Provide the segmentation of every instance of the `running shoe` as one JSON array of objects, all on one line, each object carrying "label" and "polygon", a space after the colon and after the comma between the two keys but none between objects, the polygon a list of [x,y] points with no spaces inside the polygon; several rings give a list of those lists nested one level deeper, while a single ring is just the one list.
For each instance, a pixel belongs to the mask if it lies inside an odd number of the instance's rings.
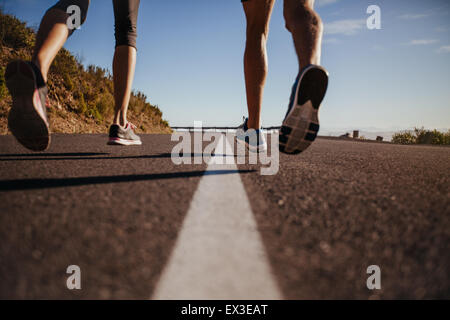
[{"label": "running shoe", "polygon": [[13,100],[12,107],[9,113],[8,120],[8,127],[19,143],[33,151],[44,151],[50,146],[50,135],[49,124],[46,111],[48,90],[41,73],[37,66],[33,62],[17,61],[13,61],[8,64],[6,69],[5,76],[7,86]]},{"label": "running shoe", "polygon": [[320,127],[318,115],[319,108],[325,96],[328,85],[328,73],[323,67],[315,65],[309,65],[301,71],[297,78],[293,87],[288,109],[280,131],[279,140],[279,148],[281,152],[289,154],[298,154],[305,150],[315,141]]},{"label": "running shoe", "polygon": [[128,122],[126,126],[122,127],[118,125],[111,125],[109,132],[109,136],[108,145],[118,145],[125,146],[138,145],[142,145],[141,138],[133,132],[136,128],[134,125]]},{"label": "running shoe", "polygon": [[249,129],[247,125],[248,119],[244,117],[244,123],[237,129],[236,134],[236,142],[243,144],[252,152],[261,152],[267,150],[267,145],[265,137],[263,133],[260,129]]}]

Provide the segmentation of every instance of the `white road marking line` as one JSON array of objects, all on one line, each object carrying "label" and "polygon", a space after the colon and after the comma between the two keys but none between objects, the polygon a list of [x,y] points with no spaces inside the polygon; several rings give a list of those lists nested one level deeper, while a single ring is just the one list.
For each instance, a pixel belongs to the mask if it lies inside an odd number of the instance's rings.
[{"label": "white road marking line", "polygon": [[[282,295],[272,274],[269,262],[243,185],[234,158],[231,147],[223,136],[216,149],[216,155],[211,158],[207,170],[201,180],[192,201],[170,259],[162,274],[152,299],[183,300],[237,300],[282,299]],[[228,171],[232,173],[214,175],[214,171]],[[224,155],[218,155],[218,150],[226,149]],[[222,162],[223,158],[227,160]]]}]

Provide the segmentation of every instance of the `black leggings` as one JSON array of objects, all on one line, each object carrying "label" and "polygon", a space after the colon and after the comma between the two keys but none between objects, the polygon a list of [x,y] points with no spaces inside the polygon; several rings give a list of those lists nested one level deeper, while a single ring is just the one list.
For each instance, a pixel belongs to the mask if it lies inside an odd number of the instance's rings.
[{"label": "black leggings", "polygon": [[[115,20],[115,29],[116,47],[124,45],[136,48],[137,30],[137,22],[140,0],[113,0]],[[81,9],[81,23],[85,22],[90,2],[90,0],[61,0],[50,9],[60,9],[67,13],[67,8],[74,4]]]}]

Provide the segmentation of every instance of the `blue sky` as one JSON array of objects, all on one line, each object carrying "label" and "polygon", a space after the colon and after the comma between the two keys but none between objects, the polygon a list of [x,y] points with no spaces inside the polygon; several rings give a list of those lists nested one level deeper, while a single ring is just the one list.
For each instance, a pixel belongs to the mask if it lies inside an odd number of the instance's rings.
[{"label": "blue sky", "polygon": [[[331,74],[329,91],[321,110],[321,123],[325,130],[348,128],[394,130],[420,126],[431,128],[450,128],[450,2],[443,0],[317,0],[316,7],[325,24],[322,63]],[[159,105],[170,125],[193,125],[194,121],[202,120],[205,125],[238,125],[247,112],[242,64],[245,38],[245,20],[240,0],[142,0],[139,18],[138,61],[134,88],[144,92],[152,103]],[[278,0],[273,15],[268,47],[270,70],[266,90],[262,117],[263,125],[279,125],[285,113],[292,83],[297,73],[297,62],[290,34],[285,30],[282,14],[282,1]],[[114,46],[112,1],[93,0],[87,22],[67,41],[66,48],[83,58],[84,64],[94,64],[110,69]],[[6,10],[36,27],[46,9],[55,1],[43,0],[0,0]],[[369,5],[377,5],[381,8],[382,30],[368,30],[366,26],[366,10]]]}]

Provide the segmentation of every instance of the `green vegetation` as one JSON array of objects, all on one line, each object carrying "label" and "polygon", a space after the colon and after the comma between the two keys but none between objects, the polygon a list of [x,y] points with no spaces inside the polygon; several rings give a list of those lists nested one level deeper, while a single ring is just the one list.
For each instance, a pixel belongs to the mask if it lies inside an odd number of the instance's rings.
[{"label": "green vegetation", "polygon": [[427,130],[423,128],[416,128],[413,130],[409,130],[400,132],[393,135],[392,140],[393,143],[406,144],[410,145],[411,144],[422,144],[445,145],[450,145],[450,130],[446,132],[441,132],[437,130]]},{"label": "green vegetation", "polygon": [[15,17],[10,15],[4,14],[0,10],[0,45],[16,49],[31,48],[34,44],[35,38],[35,34],[31,28],[26,27],[26,24]]},{"label": "green vegetation", "polygon": [[[81,132],[85,131],[92,132],[103,132],[111,121],[114,109],[113,80],[109,70],[90,65],[86,69],[82,63],[67,50],[62,49],[56,58],[50,70],[48,80],[50,103],[49,112],[50,120],[58,121],[58,117],[63,118],[65,123],[70,118],[72,123],[79,123],[71,128],[65,128],[61,120],[57,131],[63,132],[68,131],[73,132],[73,127],[82,128]],[[15,17],[4,13],[0,11],[0,119],[5,118],[11,102],[5,83],[4,74],[7,63],[16,59],[30,60],[35,40],[35,31]],[[139,91],[135,91],[132,95],[129,106],[129,118],[143,132],[171,132],[168,122],[162,119],[162,112],[158,107],[149,103],[146,96]],[[0,122],[0,133],[5,133],[6,119]],[[91,127],[86,127],[83,123],[91,123]]]},{"label": "green vegetation", "polygon": [[2,99],[7,95],[7,91],[5,79],[4,77],[5,69],[4,67],[0,67],[0,99]]}]

